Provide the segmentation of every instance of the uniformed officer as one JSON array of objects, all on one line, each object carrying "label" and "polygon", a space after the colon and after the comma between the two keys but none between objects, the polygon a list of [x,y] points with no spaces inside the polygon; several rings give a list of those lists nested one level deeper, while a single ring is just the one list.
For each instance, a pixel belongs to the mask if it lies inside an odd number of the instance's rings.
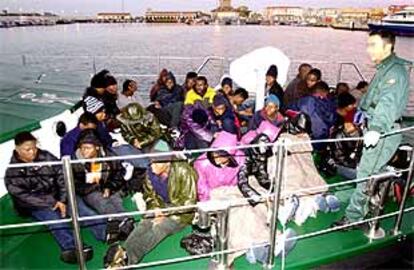
[{"label": "uniformed officer", "polygon": [[[369,86],[369,90],[360,103],[359,109],[363,111],[367,118],[367,129],[364,135],[364,147],[362,156],[357,169],[357,179],[364,178],[381,172],[392,157],[400,144],[402,139],[402,134],[384,135],[390,132],[400,129],[401,119],[409,98],[409,74],[408,70],[409,62],[396,56],[394,52],[395,37],[392,33],[385,31],[378,31],[369,33],[367,51],[371,59],[376,65],[377,71]],[[336,226],[344,225],[363,220],[368,212],[368,201],[369,197],[366,193],[366,182],[362,182],[357,185],[356,189],[352,195],[344,217],[335,223]]]}]

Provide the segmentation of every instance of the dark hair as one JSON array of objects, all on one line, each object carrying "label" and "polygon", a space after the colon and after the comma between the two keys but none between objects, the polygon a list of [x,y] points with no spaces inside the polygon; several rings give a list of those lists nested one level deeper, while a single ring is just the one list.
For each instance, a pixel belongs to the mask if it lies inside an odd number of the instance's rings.
[{"label": "dark hair", "polygon": [[242,88],[237,88],[235,92],[234,91],[234,96],[240,95],[238,96],[242,97],[244,100],[248,99],[249,95],[246,89]]},{"label": "dark hair", "polygon": [[301,63],[298,69],[299,70],[300,70],[305,67],[308,67],[312,69],[312,66],[310,64],[306,63],[302,63],[302,65]]},{"label": "dark hair", "polygon": [[338,95],[337,104],[339,109],[340,108],[344,108],[348,106],[356,103],[357,102],[354,96],[353,96],[349,93],[345,92]]},{"label": "dark hair", "polygon": [[369,33],[369,36],[373,36],[377,35],[380,36],[383,41],[387,43],[392,45],[392,51],[394,51],[394,48],[396,39],[395,34],[389,31],[385,30],[374,30]]},{"label": "dark hair", "polygon": [[196,79],[196,81],[202,81],[206,84],[208,84],[207,78],[204,76],[198,76]]},{"label": "dark hair", "polygon": [[107,87],[113,85],[117,85],[117,81],[114,76],[110,75],[107,74],[105,77],[105,87]]},{"label": "dark hair", "polygon": [[198,77],[196,76],[198,76],[196,72],[190,71],[192,72],[188,72],[186,75],[186,80],[190,79],[194,79]]},{"label": "dark hair", "polygon": [[320,81],[316,83],[313,87],[313,91],[315,92],[319,91],[328,92],[330,91],[330,87],[329,86],[326,82],[322,81]]},{"label": "dark hair", "polygon": [[24,143],[28,141],[34,141],[36,142],[37,140],[30,132],[24,131],[19,133],[15,136],[14,141],[16,146],[22,145]]},{"label": "dark hair", "polygon": [[343,82],[339,82],[336,86],[336,90],[337,89],[341,87],[347,87],[345,88],[350,89],[349,85],[347,83]]},{"label": "dark hair", "polygon": [[367,87],[369,85],[368,82],[364,81],[360,81],[356,87],[356,89],[361,89]]},{"label": "dark hair", "polygon": [[309,75],[313,75],[318,79],[316,80],[321,80],[322,74],[320,70],[316,68],[314,68],[310,70],[308,74]]},{"label": "dark hair", "polygon": [[99,122],[94,114],[87,112],[85,112],[79,117],[78,124],[82,124],[86,125],[89,124],[93,124],[98,125]]},{"label": "dark hair", "polygon": [[134,80],[128,79],[124,81],[123,86],[122,92],[125,93],[128,89],[128,88],[133,81],[134,83]]},{"label": "dark hair", "polygon": [[96,88],[105,88],[106,86],[106,76],[110,73],[108,70],[104,69],[94,75],[91,80],[90,85],[91,87]]}]

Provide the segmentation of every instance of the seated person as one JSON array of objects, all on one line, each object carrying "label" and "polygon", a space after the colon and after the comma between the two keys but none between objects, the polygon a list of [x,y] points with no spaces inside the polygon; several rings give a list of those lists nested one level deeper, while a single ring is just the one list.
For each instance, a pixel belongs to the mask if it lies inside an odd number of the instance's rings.
[{"label": "seated person", "polygon": [[112,75],[108,75],[104,78],[106,79],[106,84],[105,91],[103,95],[103,99],[102,99],[105,105],[105,109],[107,114],[108,119],[106,120],[114,120],[116,117],[120,112],[120,111],[117,105],[118,93],[118,89],[117,80]]},{"label": "seated person", "polygon": [[188,149],[195,149],[208,148],[213,139],[214,132],[213,134],[212,120],[207,109],[198,101],[193,105],[189,105],[185,106],[182,114],[181,119],[180,129],[181,133],[179,138],[177,141],[177,147],[181,149],[183,148]]},{"label": "seated person", "polygon": [[287,106],[292,103],[297,101],[299,98],[303,96],[300,90],[304,88],[304,87],[307,75],[312,68],[311,64],[303,63],[299,66],[297,75],[288,85],[284,93],[284,102],[285,106]]},{"label": "seated person", "polygon": [[233,93],[233,80],[231,78],[227,77],[226,77],[222,79],[221,85],[221,89],[217,91],[220,93],[227,97],[229,100]]},{"label": "seated person", "polygon": [[253,108],[247,108],[247,107],[242,109],[240,108],[245,102],[249,97],[249,95],[247,91],[243,88],[237,88],[234,92],[230,97],[230,102],[239,118],[240,118],[244,117],[242,116],[249,117],[253,116]]},{"label": "seated person", "polygon": [[184,105],[192,105],[198,100],[199,100],[206,106],[204,107],[209,107],[213,102],[214,96],[216,95],[216,91],[213,88],[209,87],[208,82],[206,77],[202,76],[198,76],[196,80],[196,83],[195,88],[187,92],[184,103]]},{"label": "seated person", "polygon": [[179,123],[182,107],[182,103],[184,100],[184,96],[182,87],[176,83],[176,79],[172,72],[169,72],[167,76],[165,81],[165,85],[161,87],[156,96],[154,105],[148,107],[147,110],[151,112],[157,116],[159,110],[170,115],[170,121],[166,126],[173,127],[177,127]]},{"label": "seated person", "polygon": [[97,120],[98,122],[96,129],[99,135],[99,137],[102,143],[105,147],[111,147],[111,146],[114,141],[110,134],[109,130],[106,123],[107,117],[104,103],[100,100],[97,98],[90,96],[84,100],[84,111],[87,113],[93,114]]},{"label": "seated person", "polygon": [[131,103],[138,103],[142,105],[144,105],[144,101],[142,99],[139,95],[137,90],[138,90],[137,82],[133,80],[127,79],[123,84],[123,88],[121,93],[118,96],[117,102],[117,106],[121,109]]},{"label": "seated person", "polygon": [[319,82],[322,80],[322,74],[320,70],[316,68],[314,68],[310,70],[306,77],[305,83],[302,88],[301,86],[300,88],[300,94],[298,99],[299,99],[306,96],[312,95],[314,86]]},{"label": "seated person", "polygon": [[[161,212],[163,208],[193,205],[196,203],[197,179],[197,175],[194,169],[185,161],[176,160],[169,156],[160,156],[152,159],[151,165],[148,169],[147,176],[144,183],[144,188],[143,197],[146,202],[146,210],[158,210],[153,217],[145,216],[129,236],[124,244],[125,249],[118,245],[113,245],[107,252],[105,258],[105,267],[117,267],[136,264],[140,262],[144,256],[157,246],[163,239],[182,230],[186,226],[191,224],[194,215],[192,211],[185,211],[177,214]],[[154,147],[153,152],[166,152],[171,150],[165,142],[159,142]]]},{"label": "seated person", "polygon": [[159,90],[163,87],[165,86],[165,84],[168,74],[168,70],[164,68],[160,72],[159,77],[156,82],[152,87],[150,90],[150,101],[153,102],[155,101],[157,95]]},{"label": "seated person", "polygon": [[197,76],[198,76],[196,72],[188,72],[186,75],[185,81],[182,87],[183,87],[184,91],[184,97],[190,90],[194,89],[196,84],[196,80]]},{"label": "seated person", "polygon": [[357,101],[357,106],[358,106],[363,96],[368,92],[368,88],[369,86],[368,82],[364,81],[360,81],[355,89],[351,90],[350,92],[354,97]]},{"label": "seated person", "polygon": [[339,82],[336,87],[335,91],[335,95],[337,96],[343,93],[349,93],[350,89],[350,88],[348,84],[344,82]]},{"label": "seated person", "polygon": [[[198,175],[197,189],[199,201],[203,202],[221,200],[225,201],[232,200],[242,200],[243,196],[238,187],[239,181],[239,173],[245,163],[245,158],[243,152],[235,149],[226,151],[220,150],[206,153],[201,156],[195,161],[194,166]],[[243,205],[231,208],[229,212],[228,235],[228,249],[237,249],[262,243],[269,240],[270,228],[267,223],[267,208],[265,204],[259,204],[254,207],[247,205]],[[237,136],[224,131],[218,134],[211,147],[217,148],[237,146]],[[229,254],[228,260],[230,266],[237,257],[247,252],[244,250]],[[267,192],[258,185],[253,185],[256,191]],[[260,199],[254,198],[256,202]]]},{"label": "seated person", "polygon": [[268,70],[266,74],[265,94],[270,95],[274,95],[278,97],[280,104],[280,109],[284,109],[283,105],[284,93],[283,89],[277,81],[278,73],[278,69],[276,65],[271,65]]},{"label": "seated person", "polygon": [[238,186],[244,197],[249,198],[249,203],[253,206],[257,205],[259,202],[258,196],[260,195],[249,183],[249,176],[254,176],[261,187],[267,190],[270,189],[271,180],[268,174],[267,165],[269,156],[271,155],[271,147],[265,145],[275,141],[281,129],[276,127],[268,121],[263,121],[256,130],[251,130],[242,137],[241,142],[244,144],[264,144],[261,147],[249,148],[243,150],[246,156],[245,164],[242,165],[238,175]]},{"label": "seated person", "polygon": [[105,89],[107,85],[106,76],[108,76],[110,72],[109,71],[104,69],[94,75],[91,80],[90,85],[88,88],[86,88],[85,92],[82,98],[84,111],[85,109],[85,102],[83,101],[89,97],[93,97],[102,100],[105,92]]},{"label": "seated person", "polygon": [[79,139],[79,136],[83,130],[88,129],[96,129],[99,123],[95,116],[91,113],[85,112],[79,118],[77,126],[71,130],[66,133],[61,140],[60,145],[60,151],[61,157],[68,155],[68,156],[72,156],[75,152],[77,148],[77,143]]},{"label": "seated person", "polygon": [[239,140],[241,136],[240,126],[240,122],[231,106],[223,95],[216,95],[214,98],[213,104],[210,110],[214,124],[213,131],[215,132],[222,131],[226,131],[233,134],[237,135]]},{"label": "seated person", "polygon": [[[245,161],[244,154],[239,150],[231,150],[227,151],[219,150],[218,151],[205,153],[198,158],[194,163],[194,167],[197,172],[199,177],[197,183],[198,197],[200,201],[205,201],[210,199],[210,194],[211,190],[222,186],[237,186],[238,181],[237,176],[238,172]],[[233,146],[237,146],[237,136],[222,130],[217,135],[211,147],[214,148]]]},{"label": "seated person", "polygon": [[265,105],[263,109],[255,113],[249,124],[249,130],[256,130],[260,125],[263,121],[266,121],[274,125],[274,126],[279,128],[283,123],[284,119],[283,115],[279,112],[280,102],[276,95],[269,95],[265,100]]},{"label": "seated person", "polygon": [[[328,171],[324,173],[333,174],[337,173],[343,177],[350,180],[356,178],[356,168],[359,162],[362,153],[363,141],[340,141],[329,143],[328,147],[329,153],[329,160],[326,162]],[[337,112],[339,116],[337,122],[331,132],[331,138],[335,139],[352,138],[358,138],[363,136],[362,130],[360,128],[354,121],[356,113],[356,99],[349,93],[343,93],[338,96],[338,107]]]},{"label": "seated person", "polygon": [[[328,98],[329,90],[329,86],[324,82],[322,81],[317,83],[313,87],[313,91],[312,95],[304,97],[298,100],[297,104],[293,104],[288,108],[298,111],[302,112],[306,114],[310,117],[311,121],[312,131],[311,138],[314,140],[329,139],[329,132],[331,128],[335,123],[336,119],[336,111],[335,104]],[[320,151],[326,148],[326,143],[318,143],[314,145],[315,149]]]},{"label": "seated person", "polygon": [[151,113],[147,111],[140,105],[136,103],[131,103],[121,110],[121,114],[117,118],[121,125],[121,133],[126,142],[138,149],[144,152],[148,152],[156,142],[165,136],[156,117]]},{"label": "seated person", "polygon": [[[5,176],[5,184],[9,194],[13,202],[14,207],[18,213],[25,216],[29,216],[38,221],[42,221],[59,220],[68,217],[67,194],[63,177],[62,166],[57,165],[55,166],[42,165],[36,166],[13,168],[7,168]],[[37,140],[30,132],[21,132],[15,136],[15,148],[9,164],[20,164],[36,162],[42,162],[59,161],[50,152],[37,148]],[[75,244],[71,226],[67,223],[51,224],[47,226],[57,242],[61,250],[61,260],[67,263],[77,263]],[[93,220],[95,221],[82,222],[81,225],[91,226],[92,231],[97,240],[105,241],[106,237],[106,226],[104,221],[100,220]],[[92,216],[97,214],[94,211],[86,206],[81,200],[77,200],[78,211],[80,216]],[[86,261],[91,260],[93,253],[92,248],[85,245],[83,250]]]},{"label": "seated person", "polygon": [[[88,206],[100,214],[113,214],[127,212],[123,206],[120,191],[125,184],[126,176],[125,172],[119,161],[111,161],[93,162],[77,163],[72,165],[75,183],[75,188],[76,192],[84,201]],[[94,159],[104,157],[110,157],[115,155],[110,150],[103,148],[94,130],[84,130],[81,134],[78,143],[78,148],[73,158],[76,159]],[[118,237],[126,237],[132,229],[134,220],[131,218],[115,218],[108,220],[108,231],[110,231],[107,240],[111,242],[118,240]],[[119,235],[121,230],[124,235]],[[122,224],[123,228],[119,228]]]}]

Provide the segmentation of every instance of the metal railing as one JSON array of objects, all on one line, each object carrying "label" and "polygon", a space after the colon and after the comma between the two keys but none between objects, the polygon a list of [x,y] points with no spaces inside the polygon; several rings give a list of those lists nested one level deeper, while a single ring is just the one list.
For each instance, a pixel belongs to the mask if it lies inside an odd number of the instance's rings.
[{"label": "metal railing", "polygon": [[[244,149],[267,146],[273,148],[273,156],[276,162],[270,184],[275,187],[274,192],[260,195],[261,202],[267,202],[271,204],[269,208],[271,219],[269,234],[269,241],[255,245],[233,249],[227,249],[227,225],[228,211],[218,221],[222,226],[218,233],[223,242],[219,245],[221,249],[207,254],[176,258],[147,263],[141,263],[120,268],[122,269],[139,268],[171,263],[175,263],[202,258],[217,256],[220,267],[226,267],[228,254],[259,246],[269,246],[271,251],[264,268],[269,269],[273,268],[275,263],[273,252],[279,240],[277,236],[277,218],[281,200],[301,191],[309,191],[321,189],[318,187],[313,187],[288,193],[284,192],[282,186],[285,175],[284,169],[287,155],[287,147],[293,145],[340,141],[353,141],[360,140],[364,138],[345,138],[343,139],[334,139],[311,141],[290,142],[286,141],[278,141],[274,143],[255,145],[247,145],[228,147],[202,149],[186,151],[177,151],[165,153],[154,153],[116,157],[101,158],[80,160],[72,160],[68,157],[64,157],[61,161],[14,164],[8,166],[8,168],[43,166],[47,165],[51,166],[62,165],[65,182],[68,194],[68,199],[71,210],[71,218],[58,220],[17,224],[0,225],[1,230],[71,222],[73,228],[80,269],[87,269],[82,252],[83,248],[80,230],[81,221],[99,220],[103,218],[111,218],[153,214],[159,210],[136,211],[121,213],[80,217],[78,213],[74,185],[74,180],[72,172],[72,164],[87,162],[96,162],[114,160],[126,160],[159,156],[172,156],[211,152],[219,150]],[[285,240],[299,240],[333,232],[368,222],[376,221],[396,216],[393,232],[394,236],[401,234],[400,228],[404,214],[414,211],[414,207],[405,208],[409,190],[412,182],[414,166],[414,151],[412,151],[412,158],[409,168],[383,173],[365,178],[350,180],[324,186],[330,188],[362,182],[373,179],[387,179],[408,171],[408,177],[403,196],[398,211],[393,212],[345,225],[317,231],[293,237]],[[195,211],[200,208],[201,204],[195,204],[162,209],[163,214],[179,214],[183,211]],[[228,200],[228,210],[237,207],[249,205],[249,198]],[[381,135],[383,137],[398,133],[406,132],[414,130],[414,126]]]}]

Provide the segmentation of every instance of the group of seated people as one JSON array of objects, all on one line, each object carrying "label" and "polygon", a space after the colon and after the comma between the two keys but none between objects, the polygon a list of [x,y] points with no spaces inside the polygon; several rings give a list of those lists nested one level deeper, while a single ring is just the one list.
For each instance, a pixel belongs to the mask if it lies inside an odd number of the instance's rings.
[{"label": "group of seated people", "polygon": [[[138,91],[138,82],[129,79],[124,81],[122,91],[118,93],[118,81],[106,69],[94,75],[82,98],[83,111],[76,126],[62,137],[60,148],[61,157],[66,156],[83,161],[72,165],[79,216],[88,216],[126,212],[122,198],[133,198],[140,210],[156,210],[154,214],[144,216],[138,224],[131,218],[112,218],[82,222],[81,226],[89,226],[97,240],[110,244],[105,260],[106,267],[137,263],[164,238],[181,230],[193,221],[194,211],[171,213],[162,212],[165,207],[187,206],[222,196],[216,192],[224,187],[236,188],[241,196],[247,198],[251,209],[255,208],[261,201],[259,190],[272,189],[266,167],[270,149],[219,150],[188,158],[164,155],[157,157],[107,161],[95,161],[96,158],[164,152],[186,149],[219,148],[233,146],[275,142],[280,134],[287,131],[287,123],[296,123],[295,130],[317,140],[333,137],[360,136],[362,121],[356,110],[357,103],[366,90],[367,84],[362,82],[352,91],[347,84],[341,83],[333,91],[322,79],[321,71],[305,63],[299,66],[297,77],[284,89],[277,82],[278,70],[276,65],[270,66],[263,83],[266,88],[265,106],[257,111],[246,89],[234,87],[235,83],[228,77],[224,78],[218,90],[209,86],[207,78],[189,71],[182,86],[178,84],[173,73],[164,69],[150,91],[149,103],[146,107]],[[61,166],[47,165],[6,169],[5,184],[18,212],[40,221],[61,219],[69,215],[68,200]],[[312,148],[328,160],[331,167],[347,177],[352,177],[360,154],[361,145],[356,142],[341,142],[333,144],[323,143],[314,144]],[[36,138],[29,132],[21,132],[15,136],[15,147],[10,164],[59,160],[49,152],[38,148]],[[62,249],[61,259],[68,263],[77,263],[73,234],[68,224],[52,224],[47,226]],[[84,244],[85,260],[92,259],[93,248]],[[247,179],[253,175],[260,185],[254,188]],[[122,141],[116,140],[114,134],[122,134]],[[299,123],[303,116],[308,120],[305,124]]]}]

